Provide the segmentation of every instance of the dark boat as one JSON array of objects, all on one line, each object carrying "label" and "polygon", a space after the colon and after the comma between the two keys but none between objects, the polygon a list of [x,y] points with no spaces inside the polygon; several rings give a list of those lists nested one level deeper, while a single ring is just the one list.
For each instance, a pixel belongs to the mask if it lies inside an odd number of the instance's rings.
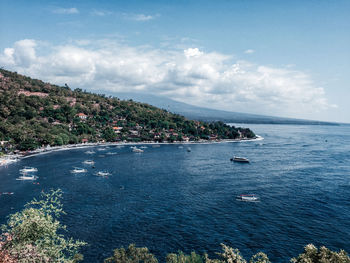
[{"label": "dark boat", "polygon": [[229,160],[236,162],[249,163],[250,162],[249,159],[242,157],[237,157],[235,156]]}]

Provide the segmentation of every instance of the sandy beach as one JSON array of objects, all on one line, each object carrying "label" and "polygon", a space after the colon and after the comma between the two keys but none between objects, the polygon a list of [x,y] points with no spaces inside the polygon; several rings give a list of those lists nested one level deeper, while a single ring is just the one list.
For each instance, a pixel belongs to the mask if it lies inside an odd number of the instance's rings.
[{"label": "sandy beach", "polygon": [[231,139],[215,141],[208,141],[184,142],[160,142],[162,143],[152,141],[136,142],[118,142],[96,143],[88,143],[68,145],[60,146],[56,146],[40,148],[32,151],[28,151],[25,155],[21,154],[10,154],[0,157],[0,166],[5,166],[14,163],[23,159],[28,158],[39,155],[46,154],[57,151],[62,151],[74,149],[88,148],[91,147],[102,146],[135,145],[145,145],[143,144],[152,145],[162,145],[175,144],[188,145],[203,144],[224,143],[247,142],[263,140],[264,138],[256,134],[256,138],[250,139]]}]

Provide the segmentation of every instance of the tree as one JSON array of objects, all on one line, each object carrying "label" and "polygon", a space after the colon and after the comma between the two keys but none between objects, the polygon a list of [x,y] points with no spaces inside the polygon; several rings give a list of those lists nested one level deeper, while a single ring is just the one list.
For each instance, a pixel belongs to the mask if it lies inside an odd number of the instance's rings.
[{"label": "tree", "polygon": [[296,263],[329,263],[327,262],[334,263],[350,263],[350,258],[344,250],[340,250],[340,252],[331,251],[331,250],[323,246],[318,249],[312,244],[308,244],[304,249],[304,253],[300,254],[297,258],[293,258],[292,257],[291,262]]},{"label": "tree", "polygon": [[190,252],[192,253],[190,255],[186,255],[181,251],[179,251],[178,254],[172,253],[167,255],[166,259],[166,263],[202,263],[203,261],[202,257],[194,252]]},{"label": "tree", "polygon": [[[26,205],[25,209],[9,216],[8,224],[1,226],[2,232],[1,236],[3,241],[0,245],[0,263],[14,262],[37,263],[35,262],[52,263],[74,263],[83,258],[78,253],[79,248],[87,243],[66,238],[60,233],[67,228],[57,220],[64,213],[60,200],[62,197],[62,190],[52,190],[48,193],[42,193],[42,198],[39,200],[35,199]],[[6,262],[4,258],[8,258]]]},{"label": "tree", "polygon": [[154,255],[149,252],[148,248],[144,247],[138,248],[134,244],[130,244],[128,248],[126,250],[122,247],[123,248],[116,249],[114,250],[114,254],[112,257],[108,258],[103,262],[107,263],[158,263],[158,261],[155,257]]}]

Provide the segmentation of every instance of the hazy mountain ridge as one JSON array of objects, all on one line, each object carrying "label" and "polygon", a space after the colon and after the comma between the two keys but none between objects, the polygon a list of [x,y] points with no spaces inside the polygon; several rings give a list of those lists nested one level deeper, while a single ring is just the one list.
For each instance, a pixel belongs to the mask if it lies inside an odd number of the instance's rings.
[{"label": "hazy mountain ridge", "polygon": [[222,121],[226,123],[235,123],[258,124],[288,124],[311,125],[339,125],[338,123],[310,120],[290,118],[270,116],[237,112],[218,110],[195,106],[180,102],[164,97],[145,94],[127,93],[115,93],[116,96],[122,99],[131,99],[144,102],[169,111],[175,113],[182,115],[190,119],[193,119],[205,121]]}]

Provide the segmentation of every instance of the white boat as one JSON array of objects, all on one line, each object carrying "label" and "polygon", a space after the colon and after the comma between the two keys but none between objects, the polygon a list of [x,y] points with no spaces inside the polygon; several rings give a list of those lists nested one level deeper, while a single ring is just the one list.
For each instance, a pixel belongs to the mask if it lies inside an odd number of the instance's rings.
[{"label": "white boat", "polygon": [[178,146],[179,149],[183,149],[183,146]]},{"label": "white boat", "polygon": [[141,153],[145,151],[141,149],[135,147],[134,149],[133,147],[133,152],[137,153]]},{"label": "white boat", "polygon": [[116,155],[118,153],[116,152],[108,152],[105,154],[110,155]]},{"label": "white boat", "polygon": [[20,170],[21,174],[22,173],[37,172],[39,170],[37,168],[33,167],[27,167],[27,166],[21,169]]},{"label": "white boat", "polygon": [[112,175],[108,172],[102,171],[99,171],[99,173],[98,171],[96,175],[99,176],[107,176]]},{"label": "white boat", "polygon": [[86,160],[82,163],[89,165],[93,165],[96,163],[92,160]]},{"label": "white boat", "polygon": [[82,168],[75,167],[72,171],[71,169],[71,173],[85,173],[88,171],[86,169]]},{"label": "white boat", "polygon": [[32,174],[32,175],[23,174],[23,175],[15,179],[18,180],[36,180],[38,177]]},{"label": "white boat", "polygon": [[154,148],[157,148],[161,146],[156,144],[151,146]]},{"label": "white boat", "polygon": [[139,148],[144,149],[149,148],[146,146],[142,146]]},{"label": "white boat", "polygon": [[250,162],[249,159],[243,157],[239,157],[235,156],[229,160],[232,160],[230,161],[238,162],[249,163]]},{"label": "white boat", "polygon": [[96,152],[92,151],[87,151],[84,153],[89,154],[94,154]]},{"label": "white boat", "polygon": [[191,152],[191,148],[189,146],[187,149],[187,152]]},{"label": "white boat", "polygon": [[237,195],[237,200],[251,202],[255,202],[260,200],[260,199],[257,195],[253,194],[243,194],[238,196]]}]

